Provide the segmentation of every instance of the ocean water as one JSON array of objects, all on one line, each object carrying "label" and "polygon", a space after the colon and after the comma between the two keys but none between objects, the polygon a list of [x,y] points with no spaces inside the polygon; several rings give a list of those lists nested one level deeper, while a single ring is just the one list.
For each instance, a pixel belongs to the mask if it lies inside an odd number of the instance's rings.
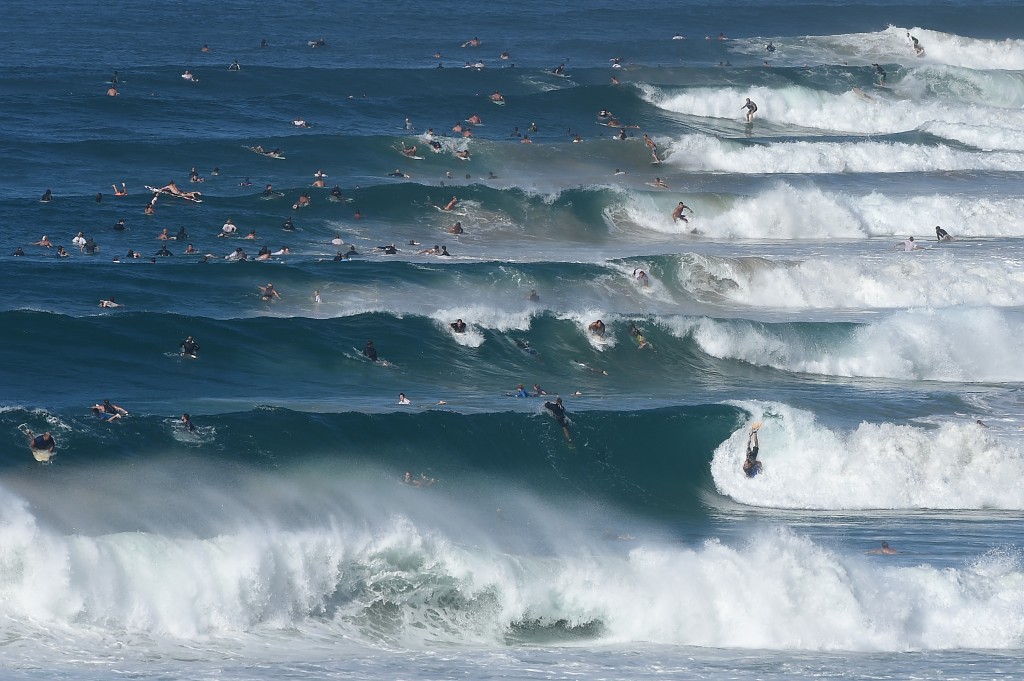
[{"label": "ocean water", "polygon": [[[36,5],[9,0],[0,30],[0,267],[0,442],[0,676],[6,679],[559,679],[1024,678],[1024,405],[1024,222],[1024,6],[1011,2],[700,1],[561,5],[531,0],[470,5],[215,2]],[[57,455],[45,465],[32,458],[19,426],[55,434]],[[759,420],[762,474],[750,480],[740,471],[750,426]],[[174,180],[202,203],[161,195],[148,217],[149,190]],[[570,442],[543,405],[558,394],[566,405]],[[108,398],[131,414],[105,423],[89,409]],[[188,334],[202,346],[195,360],[177,354]],[[71,243],[80,231],[100,245],[90,256]],[[512,398],[520,382],[549,396]],[[748,96],[759,106],[751,125],[740,110]],[[452,130],[476,113],[472,139]],[[258,287],[272,282],[282,297],[263,301]],[[586,331],[596,318],[608,327],[604,341]],[[600,110],[628,126],[622,141]],[[680,200],[692,209],[680,223],[670,216]],[[639,326],[650,347],[638,348],[629,326]],[[255,146],[280,150],[283,160],[252,153]],[[260,247],[291,252],[256,261]],[[199,428],[187,433],[178,419],[186,411]],[[383,362],[361,356],[372,339]],[[451,258],[420,252],[444,244]],[[936,224],[956,238],[938,243]],[[219,237],[228,218],[239,233]],[[905,253],[910,235],[925,248]],[[238,247],[250,260],[225,260]]]}]

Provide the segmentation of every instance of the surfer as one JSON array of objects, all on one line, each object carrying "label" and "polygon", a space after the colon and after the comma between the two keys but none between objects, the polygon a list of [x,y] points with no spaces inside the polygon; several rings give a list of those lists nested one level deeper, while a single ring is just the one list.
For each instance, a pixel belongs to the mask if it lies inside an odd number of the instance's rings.
[{"label": "surfer", "polygon": [[464,333],[467,327],[466,323],[460,318],[453,322],[449,324],[450,328],[456,333]]},{"label": "surfer", "polygon": [[935,229],[937,241],[953,241],[953,236],[951,235],[945,230],[939,226],[936,226]]},{"label": "surfer", "polygon": [[672,213],[672,218],[674,222],[681,220],[684,222],[688,222],[687,218],[683,214],[683,210],[690,210],[692,216],[693,210],[684,204],[684,202],[680,201],[675,208]]},{"label": "surfer", "polygon": [[362,352],[362,354],[372,362],[378,362],[378,358],[377,351],[372,340],[368,340]]},{"label": "surfer", "polygon": [[588,327],[588,331],[596,337],[603,339],[605,335],[606,327],[602,320],[599,319],[592,322]]},{"label": "surfer", "polygon": [[379,250],[382,250],[384,254],[392,255],[397,254],[397,246],[393,243],[388,245],[374,247]]},{"label": "surfer", "polygon": [[649,278],[645,271],[641,269],[634,269],[633,275],[635,280],[644,288],[649,288]]},{"label": "surfer", "polygon": [[228,218],[224,224],[223,224],[221,233],[217,236],[224,237],[234,235],[237,231],[237,226],[233,222],[232,218]]},{"label": "surfer", "polygon": [[440,250],[439,246],[435,244],[433,247],[429,247],[425,249],[418,252],[418,254],[438,255],[440,254]]},{"label": "surfer", "polygon": [[228,70],[231,71],[240,71],[240,65],[237,59],[234,59],[232,63],[229,65]]},{"label": "surfer", "polygon": [[565,409],[562,400],[559,396],[554,402],[545,402],[544,407],[549,410],[558,423],[562,428],[566,440],[571,444],[572,441],[565,414]]},{"label": "surfer", "polygon": [[274,287],[273,283],[269,283],[264,287],[259,287],[261,291],[261,296],[264,301],[269,300],[273,298],[280,299],[281,297],[278,291]]},{"label": "surfer", "polygon": [[342,200],[342,193],[339,186],[337,184],[331,189],[330,195],[333,199],[338,200]]},{"label": "surfer", "polygon": [[[272,184],[268,183],[265,188],[261,194],[262,197],[272,197],[276,195],[276,193],[273,189]],[[248,181],[248,178],[245,179]]]},{"label": "surfer", "polygon": [[286,231],[295,231],[295,226],[291,216],[288,216],[285,220],[282,225],[282,229]]},{"label": "surfer", "polygon": [[157,257],[166,257],[174,255],[167,247],[166,241],[164,242],[161,247],[159,251],[154,255]]},{"label": "surfer", "polygon": [[766,51],[770,53],[774,53],[776,50],[776,48],[771,40],[769,40],[769,41],[766,45]]},{"label": "surfer", "polygon": [[41,197],[40,201],[43,202],[47,202],[47,203],[52,201],[52,191],[48,188]]},{"label": "surfer", "polygon": [[128,194],[125,183],[123,181],[119,189],[116,184],[112,185],[114,192],[114,197],[120,197],[127,196]]},{"label": "surfer", "polygon": [[33,243],[33,245],[39,246],[47,248],[51,248],[53,243],[49,240],[47,235],[43,235],[39,241]]},{"label": "surfer", "polygon": [[451,234],[455,234],[456,235],[464,233],[464,229],[462,226],[460,221],[456,221],[447,231]]},{"label": "surfer", "polygon": [[897,245],[896,248],[902,247],[906,253],[907,252],[918,250],[923,250],[923,247],[916,243],[913,236],[911,236],[906,240]]},{"label": "surfer", "polygon": [[315,290],[314,292],[313,299],[315,304],[319,304],[322,303],[322,299],[319,290]]},{"label": "surfer", "polygon": [[762,471],[763,466],[757,459],[759,450],[758,437],[758,430],[755,426],[751,431],[748,440],[745,460],[742,466],[743,471],[747,477],[752,478]]},{"label": "surfer", "polygon": [[195,359],[200,348],[200,347],[191,334],[186,339],[181,342],[180,347],[182,355],[187,355]]},{"label": "surfer", "polygon": [[911,41],[915,52],[917,56],[922,56],[924,52],[924,49],[917,38],[913,36],[908,32],[906,35]]},{"label": "surfer", "polygon": [[27,431],[30,447],[35,452],[48,452],[53,455],[56,445],[54,440],[49,430],[38,436],[33,436],[31,431]]},{"label": "surfer", "polygon": [[190,417],[189,413],[183,413],[180,419],[181,426],[186,432],[190,433],[194,433],[197,429]]},{"label": "surfer", "polygon": [[502,94],[496,89],[489,97],[491,101],[496,103],[503,104],[505,100]]},{"label": "surfer", "polygon": [[112,296],[108,299],[101,299],[98,306],[102,308],[116,308],[121,306],[116,300],[114,296]]},{"label": "surfer", "polygon": [[523,384],[518,384],[516,391],[513,396],[517,398],[527,398],[531,396],[526,390]]},{"label": "surfer", "polygon": [[388,173],[388,177],[394,177],[406,179],[410,179],[410,176],[402,172],[400,169],[396,168],[393,172]]},{"label": "surfer", "polygon": [[[429,477],[422,473],[418,478],[414,478],[411,473],[412,472],[406,471],[403,477],[403,483],[412,486],[430,486],[436,483],[437,480]],[[443,401],[438,404],[444,404]]]},{"label": "surfer", "polygon": [[225,256],[224,259],[230,261],[245,261],[248,259],[245,251],[240,247],[238,247],[232,252]]},{"label": "surfer", "polygon": [[560,65],[552,70],[552,73],[557,76],[563,76],[565,69],[565,64],[561,63]]},{"label": "surfer", "polygon": [[400,393],[397,404],[402,405],[412,405],[411,401],[408,399],[404,393]]},{"label": "surfer", "polygon": [[643,349],[650,346],[646,340],[642,332],[632,321],[629,328],[629,333],[636,341],[638,345],[638,349]]},{"label": "surfer", "polygon": [[530,302],[539,302],[539,296],[535,289],[531,289],[525,298]]},{"label": "surfer", "polygon": [[667,189],[671,188],[659,177],[656,177],[654,182],[651,184],[657,188],[662,188]]},{"label": "surfer", "polygon": [[158,190],[159,193],[168,193],[177,196],[194,200],[198,198],[199,192],[190,191],[186,192],[179,189],[174,180],[170,180],[168,184]]},{"label": "surfer", "polygon": [[[94,405],[93,412],[105,420],[109,421],[124,417],[129,416],[129,411],[119,405],[112,404],[109,399],[105,399],[102,404]],[[98,411],[102,413],[95,413]]]},{"label": "surfer", "polygon": [[541,388],[540,384],[534,384],[533,388],[534,392],[534,397],[547,396],[549,393]]},{"label": "surfer", "polygon": [[451,254],[447,251],[447,249],[446,245],[442,245],[440,253],[438,253],[439,256],[444,257],[450,257]]},{"label": "surfer", "polygon": [[882,541],[879,548],[869,550],[864,553],[871,554],[879,554],[890,555],[898,553],[895,549],[891,548],[887,541]]},{"label": "surfer", "polygon": [[886,72],[878,63],[873,63],[872,65],[875,69],[876,74],[879,76],[879,86],[885,86],[886,82]]},{"label": "surfer", "polygon": [[311,200],[311,196],[307,193],[302,193],[297,200],[297,202],[293,205],[292,209],[298,209],[306,207],[310,204]]},{"label": "surfer", "polygon": [[452,211],[458,203],[458,197],[453,196],[449,202],[441,210],[448,211]]},{"label": "surfer", "polygon": [[746,98],[745,104],[741,108],[741,110],[746,109],[746,113],[745,116],[746,122],[750,123],[753,121],[754,115],[757,112],[758,108],[756,104],[750,98]]}]

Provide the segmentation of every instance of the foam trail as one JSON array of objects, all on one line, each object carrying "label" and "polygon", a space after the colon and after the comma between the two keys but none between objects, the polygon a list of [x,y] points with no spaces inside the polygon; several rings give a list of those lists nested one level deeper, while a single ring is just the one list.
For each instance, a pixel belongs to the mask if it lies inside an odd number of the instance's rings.
[{"label": "foam trail", "polygon": [[752,412],[754,420],[764,420],[759,434],[760,456],[765,472],[750,480],[741,471],[748,434],[746,429],[739,429],[715,451],[710,469],[719,492],[741,503],[765,507],[839,510],[862,509],[1024,509],[1024,481],[1018,473],[1023,460],[1019,445],[976,424],[945,423],[937,428],[883,423],[863,423],[851,432],[840,432],[820,424],[812,413],[781,404],[737,403]]}]

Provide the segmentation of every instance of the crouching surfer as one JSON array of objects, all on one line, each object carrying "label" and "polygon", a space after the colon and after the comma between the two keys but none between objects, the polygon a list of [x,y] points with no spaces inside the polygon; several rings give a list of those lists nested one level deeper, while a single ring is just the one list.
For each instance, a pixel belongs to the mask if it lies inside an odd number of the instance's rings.
[{"label": "crouching surfer", "polygon": [[751,430],[748,440],[745,460],[742,467],[745,474],[748,478],[753,478],[761,472],[763,467],[761,462],[757,460],[759,450],[758,437],[758,429],[755,425]]}]

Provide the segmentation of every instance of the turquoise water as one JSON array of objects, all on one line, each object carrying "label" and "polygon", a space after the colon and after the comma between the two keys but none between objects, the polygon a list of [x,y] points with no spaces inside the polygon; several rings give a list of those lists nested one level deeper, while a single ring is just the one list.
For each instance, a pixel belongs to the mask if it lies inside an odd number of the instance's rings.
[{"label": "turquoise water", "polygon": [[[1024,44],[1022,8],[1012,3],[675,3],[438,7],[399,2],[376,8],[248,3],[35,7],[19,0],[8,4],[0,80],[0,218],[0,337],[5,367],[0,396],[0,607],[7,678],[549,678],[1013,678],[1022,675],[1021,467],[1024,210]],[[49,465],[34,462],[18,426],[55,434],[57,453]],[[750,425],[760,421],[761,476],[748,480],[740,471]],[[161,195],[146,216],[151,191],[173,180],[202,203]],[[108,398],[132,415],[105,423],[89,409]],[[543,406],[558,395],[566,403],[569,439]],[[188,334],[202,346],[195,360],[177,354]],[[71,242],[80,231],[100,245],[90,256]],[[752,125],[741,116],[747,96],[759,105]],[[263,301],[259,288],[272,281],[281,298]],[[452,129],[477,114],[470,139]],[[684,223],[670,216],[680,200],[691,209]],[[253,146],[280,150],[284,160],[253,154]],[[516,399],[518,383],[547,394]],[[598,318],[607,326],[603,340],[586,330]],[[361,356],[372,339],[383,362]],[[438,243],[451,258],[421,252]],[[897,554],[871,554],[886,540]],[[956,240],[936,242],[935,224]],[[926,248],[905,253],[908,236]],[[118,96],[106,96],[116,69]],[[245,263],[224,258],[242,247]]]}]

